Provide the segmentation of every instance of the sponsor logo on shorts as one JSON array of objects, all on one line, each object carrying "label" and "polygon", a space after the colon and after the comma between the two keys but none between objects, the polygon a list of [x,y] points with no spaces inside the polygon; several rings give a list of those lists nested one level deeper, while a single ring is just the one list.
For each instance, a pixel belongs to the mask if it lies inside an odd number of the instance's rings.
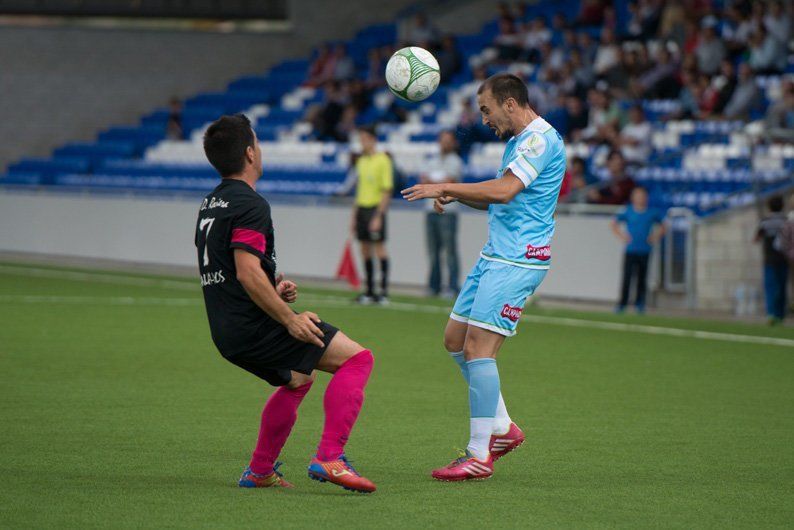
[{"label": "sponsor logo on shorts", "polygon": [[518,321],[522,313],[522,308],[518,307],[513,307],[508,304],[504,304],[501,312],[501,316],[510,320],[514,322]]},{"label": "sponsor logo on shorts", "polygon": [[548,261],[551,257],[551,253],[550,246],[548,245],[540,247],[536,247],[530,244],[529,243],[525,256],[529,259],[536,259],[542,261]]}]

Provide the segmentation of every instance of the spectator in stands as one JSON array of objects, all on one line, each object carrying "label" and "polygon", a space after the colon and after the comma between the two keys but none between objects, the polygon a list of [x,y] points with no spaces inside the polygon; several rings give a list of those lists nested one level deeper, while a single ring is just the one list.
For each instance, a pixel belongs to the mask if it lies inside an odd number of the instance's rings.
[{"label": "spectator in stands", "polygon": [[563,182],[567,182],[567,193],[563,194],[561,191],[560,200],[564,199],[568,202],[581,202],[585,200],[584,190],[588,186],[589,182],[587,176],[586,163],[584,159],[580,157],[572,157],[566,167],[566,171]]},{"label": "spectator in stands", "polygon": [[324,89],[325,100],[322,106],[308,118],[314,125],[314,129],[319,139],[323,141],[343,141],[347,138],[339,135],[338,126],[345,108],[350,101],[343,86],[338,81],[330,81],[325,84]]},{"label": "spectator in stands", "polygon": [[533,63],[539,63],[541,48],[544,44],[551,42],[552,34],[543,17],[535,17],[530,24],[526,32],[524,33],[522,45],[523,50],[522,57],[527,61]]},{"label": "spectator in stands", "polygon": [[406,25],[400,40],[407,46],[414,45],[421,43],[427,43],[432,49],[438,45],[440,33],[436,27],[429,21],[425,13],[419,12],[414,17],[411,23]]},{"label": "spectator in stands", "polygon": [[679,48],[683,45],[685,38],[685,24],[687,16],[686,10],[680,0],[668,0],[664,5],[662,9],[658,34],[659,38],[663,41],[672,41],[676,43]]},{"label": "spectator in stands", "polygon": [[479,111],[474,105],[472,98],[464,98],[461,103],[462,106],[459,121],[455,131],[455,135],[461,153],[466,157],[473,143],[480,143],[497,141],[491,130],[482,124],[481,115]]},{"label": "spectator in stands", "polygon": [[358,113],[365,111],[371,105],[371,93],[362,80],[358,79],[352,79],[347,86],[347,91],[350,102]]},{"label": "spectator in stands", "polygon": [[594,59],[593,66],[595,72],[597,76],[603,76],[607,70],[618,64],[620,58],[620,49],[618,45],[613,31],[607,28],[603,28],[601,35],[601,40]]},{"label": "spectator in stands", "polygon": [[794,143],[794,79],[788,79],[783,82],[781,98],[776,103],[769,107],[765,118],[766,132],[768,138],[773,141]]},{"label": "spectator in stands", "polygon": [[[362,152],[355,163],[355,172],[357,177],[356,194],[351,221],[351,232],[360,242],[362,258],[365,265],[366,291],[357,297],[356,301],[363,304],[376,303],[388,303],[388,286],[389,260],[385,244],[386,238],[386,217],[391,198],[393,186],[393,165],[389,155],[377,150],[377,138],[374,127],[362,127],[358,129]],[[381,272],[380,294],[375,292],[375,271],[374,256],[379,259]]]},{"label": "spectator in stands", "polygon": [[737,85],[725,107],[723,114],[725,118],[732,119],[748,118],[751,111],[758,109],[762,101],[762,94],[756,83],[753,73],[750,67],[747,63],[742,63],[739,67],[739,72]]},{"label": "spectator in stands", "polygon": [[659,26],[661,15],[661,7],[657,2],[649,0],[637,0],[639,1],[629,2],[628,7],[630,15],[627,25],[627,37],[633,40],[645,41],[656,35]]},{"label": "spectator in stands", "polygon": [[583,103],[582,99],[575,95],[566,98],[566,122],[568,130],[567,138],[572,141],[578,141],[583,138],[583,133],[588,127],[589,114]]},{"label": "spectator in stands", "polygon": [[734,59],[744,53],[753,31],[753,24],[749,16],[745,9],[738,5],[731,5],[726,9],[722,32],[722,37],[731,56]]},{"label": "spectator in stands", "polygon": [[604,185],[597,189],[592,189],[588,194],[588,199],[590,203],[617,205],[625,204],[629,199],[631,193],[635,186],[633,179],[627,174],[625,161],[622,155],[619,151],[613,151],[608,155],[607,162],[607,181]]},{"label": "spectator in stands", "polygon": [[788,43],[791,33],[791,22],[792,16],[790,3],[788,3],[788,10],[781,1],[776,0],[768,3],[768,11],[763,20],[763,24],[767,32],[771,35],[781,44],[785,47]]},{"label": "spectator in stands", "polygon": [[677,77],[678,64],[666,46],[660,46],[656,52],[654,64],[650,68],[637,78],[637,83],[633,84],[635,94],[640,97],[664,99],[672,99],[677,97],[680,91],[680,87]]},{"label": "spectator in stands", "polygon": [[611,67],[604,71],[600,77],[607,84],[609,92],[615,98],[622,99],[627,95],[630,83],[637,63],[636,58],[636,53],[628,52],[618,46],[617,62]]},{"label": "spectator in stands", "polygon": [[700,116],[700,99],[702,92],[698,81],[699,75],[688,72],[682,72],[682,89],[679,94],[678,100],[679,104],[679,110],[666,118],[670,119],[695,118]]},{"label": "spectator in stands", "polygon": [[463,59],[461,54],[457,47],[457,43],[452,35],[445,35],[442,40],[440,49],[436,55],[438,61],[441,74],[441,84],[448,84],[460,70],[463,63]]},{"label": "spectator in stands", "polygon": [[779,41],[762,26],[757,28],[750,40],[749,47],[749,55],[748,62],[753,72],[757,74],[768,75],[772,75],[781,73],[785,70],[787,62],[787,52],[786,47],[787,43],[783,43]]},{"label": "spectator in stands", "polygon": [[585,31],[579,34],[579,49],[582,53],[582,62],[588,66],[592,67],[595,62],[595,57],[598,52],[598,43],[594,41],[592,36],[587,32]]},{"label": "spectator in stands", "polygon": [[788,263],[785,255],[782,251],[782,239],[781,235],[786,221],[786,217],[783,212],[784,202],[780,196],[771,198],[768,202],[769,214],[761,220],[755,235],[755,241],[762,244],[764,270],[764,286],[767,316],[771,325],[779,324],[784,320],[786,313],[786,302],[788,270]]},{"label": "spectator in stands", "polygon": [[635,305],[637,313],[641,314],[645,312],[648,267],[649,257],[653,246],[661,239],[665,232],[663,213],[648,207],[648,191],[642,187],[635,187],[631,194],[631,203],[612,221],[611,226],[613,233],[625,243],[621,295],[616,310],[619,314],[624,312],[629,303],[630,288],[633,278],[636,283],[636,292]]},{"label": "spectator in stands", "polygon": [[588,117],[588,128],[582,131],[582,137],[587,140],[593,142],[602,142],[612,137],[608,129],[613,129],[619,125],[621,118],[621,112],[618,104],[613,100],[605,89],[601,88],[591,89],[588,95],[588,102],[590,106]]},{"label": "spectator in stands", "polygon": [[332,78],[333,72],[333,65],[334,61],[332,52],[328,44],[322,44],[318,50],[317,55],[310,65],[308,71],[306,85],[310,87],[317,87],[321,86]]},{"label": "spectator in stands", "polygon": [[629,111],[629,121],[622,129],[616,143],[624,157],[630,164],[643,165],[646,163],[651,152],[651,137],[652,129],[651,124],[646,121],[643,109],[641,105],[634,105]]},{"label": "spectator in stands", "polygon": [[166,137],[170,140],[184,140],[184,134],[182,122],[182,103],[178,98],[172,97],[169,102],[169,114],[166,126]]},{"label": "spectator in stands", "polygon": [[700,72],[708,75],[713,75],[719,72],[721,62],[726,57],[726,50],[721,40],[717,37],[715,27],[718,21],[713,17],[707,17],[702,24],[702,29],[700,39],[694,51],[697,61],[698,68]]},{"label": "spectator in stands", "polygon": [[604,19],[604,11],[607,3],[603,0],[582,0],[580,12],[577,21],[577,26],[600,26]]},{"label": "spectator in stands", "polygon": [[334,47],[333,66],[333,79],[337,81],[346,81],[354,78],[356,74],[355,69],[355,65],[352,58],[347,53],[346,46],[340,42]]},{"label": "spectator in stands", "polygon": [[576,95],[580,98],[584,99],[588,91],[595,83],[595,74],[590,62],[585,62],[583,54],[577,49],[573,49],[570,54],[569,59],[576,85]]},{"label": "spectator in stands", "polygon": [[716,76],[711,79],[709,90],[712,99],[710,116],[718,117],[722,115],[736,88],[737,83],[735,73],[735,68],[731,59],[724,59],[722,62],[720,75]]},{"label": "spectator in stands", "polygon": [[[443,294],[445,298],[453,298],[459,292],[459,268],[457,242],[458,219],[456,205],[451,203],[452,209],[445,207],[445,213],[440,214],[435,211],[431,201],[426,201],[428,209],[426,220],[426,233],[427,247],[430,261],[429,292],[433,297]],[[443,131],[438,138],[440,152],[428,166],[428,171],[420,176],[420,183],[458,182],[462,180],[463,162],[457,152],[456,136],[450,131]],[[442,292],[442,274],[441,261],[442,253],[448,269],[447,289]]]},{"label": "spectator in stands", "polygon": [[512,62],[518,59],[521,55],[522,49],[521,35],[516,31],[514,23],[507,19],[500,19],[498,23],[498,33],[494,39],[493,43],[496,53],[496,60],[503,63]]},{"label": "spectator in stands", "polygon": [[351,103],[344,107],[343,111],[337,124],[333,136],[336,141],[343,142],[348,141],[356,130],[357,126],[356,120],[358,115],[357,107]]},{"label": "spectator in stands", "polygon": [[371,90],[381,87],[385,85],[385,69],[388,58],[388,56],[384,57],[381,49],[373,46],[368,53],[368,62],[367,71],[365,79],[365,84],[367,88]]}]

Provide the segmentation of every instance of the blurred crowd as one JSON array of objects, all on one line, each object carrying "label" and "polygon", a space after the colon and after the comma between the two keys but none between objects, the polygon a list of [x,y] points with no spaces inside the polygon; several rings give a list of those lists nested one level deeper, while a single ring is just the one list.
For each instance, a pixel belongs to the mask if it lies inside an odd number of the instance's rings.
[{"label": "blurred crowd", "polygon": [[[380,122],[404,123],[408,118],[408,108],[395,99],[375,112],[373,98],[384,85],[385,64],[397,48],[413,44],[432,51],[440,63],[443,84],[453,81],[458,73],[471,71],[471,82],[460,84],[461,76],[457,76],[457,88],[474,87],[463,101],[455,136],[465,161],[472,144],[497,140],[482,124],[475,100],[476,86],[494,72],[507,69],[527,79],[532,104],[570,143],[587,144],[588,159],[571,158],[561,198],[605,204],[626,204],[633,188],[632,172],[647,162],[652,152],[652,121],[679,119],[714,120],[765,120],[766,138],[779,142],[794,142],[794,79],[783,74],[779,99],[769,102],[757,81],[759,76],[781,75],[786,72],[792,35],[792,4],[783,1],[637,0],[627,4],[603,0],[583,0],[578,15],[567,18],[559,13],[549,18],[536,16],[530,3],[498,3],[496,33],[489,47],[474,56],[464,58],[453,36],[442,33],[423,12],[398,22],[398,42],[393,46],[375,47],[367,51],[366,64],[355,60],[343,43],[325,45],[316,50],[308,70],[305,86],[320,89],[321,99],[309,108],[303,119],[311,123],[315,140],[347,142],[358,126]],[[649,100],[668,100],[668,112],[649,111]]]},{"label": "blurred crowd", "polygon": [[[556,15],[549,20],[531,15],[531,6],[499,4],[498,32],[491,47],[477,58],[488,73],[497,68],[510,68],[524,73],[531,82],[532,105],[571,142],[583,142],[598,147],[599,175],[606,183],[601,189],[585,191],[584,196],[590,203],[621,204],[627,201],[632,189],[631,170],[646,163],[651,150],[651,128],[641,101],[653,99],[677,100],[676,110],[655,119],[740,120],[765,119],[770,137],[776,141],[791,141],[794,124],[794,81],[784,78],[781,98],[770,106],[757,82],[757,76],[784,74],[787,68],[792,22],[792,4],[776,1],[750,1],[720,2],[705,0],[640,0],[628,3],[628,18],[619,24],[615,6],[607,0],[585,0],[575,21]],[[563,191],[577,198],[576,191],[600,179],[572,171]]]}]

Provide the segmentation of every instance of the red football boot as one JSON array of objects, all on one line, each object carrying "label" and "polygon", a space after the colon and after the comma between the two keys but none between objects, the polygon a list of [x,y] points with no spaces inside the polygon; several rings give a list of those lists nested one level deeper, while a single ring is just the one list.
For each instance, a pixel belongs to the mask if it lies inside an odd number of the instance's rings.
[{"label": "red football boot", "polygon": [[370,493],[376,490],[375,484],[366,478],[358,474],[350,464],[344,454],[339,459],[328,461],[321,461],[315,455],[312,459],[308,469],[308,474],[311,479],[323,482],[327,481],[340,486],[347,490],[365,493]]},{"label": "red football boot", "polygon": [[432,477],[441,481],[450,481],[483,480],[491,477],[493,473],[493,459],[489,456],[487,460],[483,461],[479,460],[472,455],[467,451],[461,453],[461,456],[446,466],[432,471]]},{"label": "red football boot", "polygon": [[489,451],[494,462],[507,454],[520,446],[525,440],[525,435],[515,423],[511,423],[509,430],[504,434],[496,434],[491,436],[489,446]]}]

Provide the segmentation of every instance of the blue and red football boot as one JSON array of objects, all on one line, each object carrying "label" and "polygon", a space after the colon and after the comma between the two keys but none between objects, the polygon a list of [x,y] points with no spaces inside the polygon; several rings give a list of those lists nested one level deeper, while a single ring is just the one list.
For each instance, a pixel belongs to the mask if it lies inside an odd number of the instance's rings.
[{"label": "blue and red football boot", "polygon": [[370,493],[376,490],[375,484],[366,478],[361,476],[350,464],[345,455],[341,455],[339,459],[328,461],[321,461],[317,457],[313,457],[308,468],[308,475],[311,479],[323,482],[329,482],[340,486],[347,490],[364,493]]},{"label": "blue and red football boot", "polygon": [[283,463],[276,462],[272,472],[268,474],[258,474],[253,472],[250,467],[246,468],[239,480],[238,485],[245,488],[261,488],[276,487],[291,488],[294,486],[285,480],[282,473],[278,471],[278,467]]}]

